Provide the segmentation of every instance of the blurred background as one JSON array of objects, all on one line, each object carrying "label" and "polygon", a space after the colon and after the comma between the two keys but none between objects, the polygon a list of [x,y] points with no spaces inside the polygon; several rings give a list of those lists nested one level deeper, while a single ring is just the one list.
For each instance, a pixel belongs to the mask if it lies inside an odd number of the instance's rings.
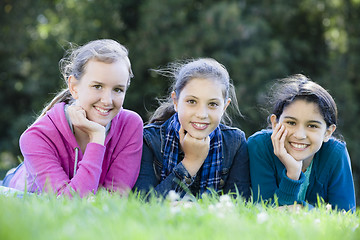
[{"label": "blurred background", "polygon": [[[51,100],[64,83],[59,72],[58,62],[63,56],[70,43],[81,45],[91,40],[102,38],[115,39],[127,47],[135,76],[127,93],[124,107],[138,112],[146,122],[150,114],[157,106],[156,98],[162,97],[168,94],[169,80],[154,74],[150,69],[166,66],[167,63],[188,58],[207,57],[214,58],[226,66],[235,85],[240,109],[245,118],[234,118],[234,125],[245,131],[247,137],[266,126],[267,113],[263,111],[266,101],[264,97],[270,84],[275,80],[296,73],[302,73],[329,90],[337,103],[339,110],[339,119],[338,132],[345,138],[351,158],[356,190],[360,191],[359,181],[360,171],[360,109],[360,76],[357,72],[360,68],[360,0],[329,0],[325,1],[307,0],[290,1],[286,0],[239,0],[201,0],[197,1],[183,0],[102,0],[1,0],[0,5],[0,113],[0,180],[8,169],[17,165],[22,159],[18,143],[19,136],[35,119],[42,109],[45,103]],[[357,204],[359,204],[359,194],[357,194]]]}]

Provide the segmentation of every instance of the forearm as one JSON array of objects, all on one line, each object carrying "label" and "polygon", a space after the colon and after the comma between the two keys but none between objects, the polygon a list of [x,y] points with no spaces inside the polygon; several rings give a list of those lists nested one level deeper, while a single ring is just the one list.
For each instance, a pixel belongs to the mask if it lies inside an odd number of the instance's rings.
[{"label": "forearm", "polygon": [[279,205],[289,205],[294,204],[294,202],[298,201],[298,196],[300,189],[301,184],[305,181],[305,176],[302,172],[299,180],[294,180],[288,177],[286,173],[286,172],[285,168],[282,174],[282,178],[278,188],[278,189],[275,190],[274,198],[276,195]]},{"label": "forearm", "polygon": [[[50,192],[54,192],[59,195],[67,195],[71,196],[76,191],[81,197],[91,192],[96,192],[98,187],[100,177],[102,170],[102,165],[105,147],[98,144],[93,143],[88,145],[87,149],[82,159],[79,163],[75,176],[71,178],[65,171],[58,158],[50,152],[43,154],[38,154],[27,151],[24,153],[26,169],[35,181],[36,186],[42,191]],[[39,152],[37,149],[33,152]]]},{"label": "forearm", "polygon": [[190,191],[189,188],[193,183],[195,179],[196,175],[195,176],[191,176],[186,169],[182,163],[179,163],[167,177],[157,185],[154,189],[157,195],[167,196],[168,192],[172,190],[176,192],[182,197],[189,191]]}]

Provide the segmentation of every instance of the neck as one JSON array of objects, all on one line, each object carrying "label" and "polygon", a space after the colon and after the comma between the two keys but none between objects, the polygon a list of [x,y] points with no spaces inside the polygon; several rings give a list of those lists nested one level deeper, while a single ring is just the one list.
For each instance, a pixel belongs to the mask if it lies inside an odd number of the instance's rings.
[{"label": "neck", "polygon": [[84,132],[78,128],[74,126],[74,134],[77,142],[83,154],[85,152],[87,144],[90,142],[88,134]]},{"label": "neck", "polygon": [[310,165],[313,159],[313,157],[308,159],[307,159],[303,161],[302,170],[302,172],[305,172]]}]

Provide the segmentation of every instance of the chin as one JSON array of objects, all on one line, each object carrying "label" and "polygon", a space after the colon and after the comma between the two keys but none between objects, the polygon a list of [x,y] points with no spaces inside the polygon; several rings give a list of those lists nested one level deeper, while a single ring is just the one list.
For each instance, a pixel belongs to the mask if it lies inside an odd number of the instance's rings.
[{"label": "chin", "polygon": [[208,137],[210,133],[206,132],[192,131],[188,131],[189,134],[194,138],[203,139],[207,137],[207,135]]}]

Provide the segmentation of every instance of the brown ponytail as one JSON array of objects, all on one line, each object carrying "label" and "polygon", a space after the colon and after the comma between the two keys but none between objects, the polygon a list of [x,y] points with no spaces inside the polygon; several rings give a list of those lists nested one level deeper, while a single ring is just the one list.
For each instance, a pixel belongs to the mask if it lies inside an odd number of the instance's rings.
[{"label": "brown ponytail", "polygon": [[64,89],[55,96],[51,101],[51,102],[46,105],[42,111],[40,115],[39,115],[37,120],[41,118],[43,116],[57,103],[64,102],[67,104],[71,104],[73,100],[72,96],[68,88],[67,88],[65,89]]}]

